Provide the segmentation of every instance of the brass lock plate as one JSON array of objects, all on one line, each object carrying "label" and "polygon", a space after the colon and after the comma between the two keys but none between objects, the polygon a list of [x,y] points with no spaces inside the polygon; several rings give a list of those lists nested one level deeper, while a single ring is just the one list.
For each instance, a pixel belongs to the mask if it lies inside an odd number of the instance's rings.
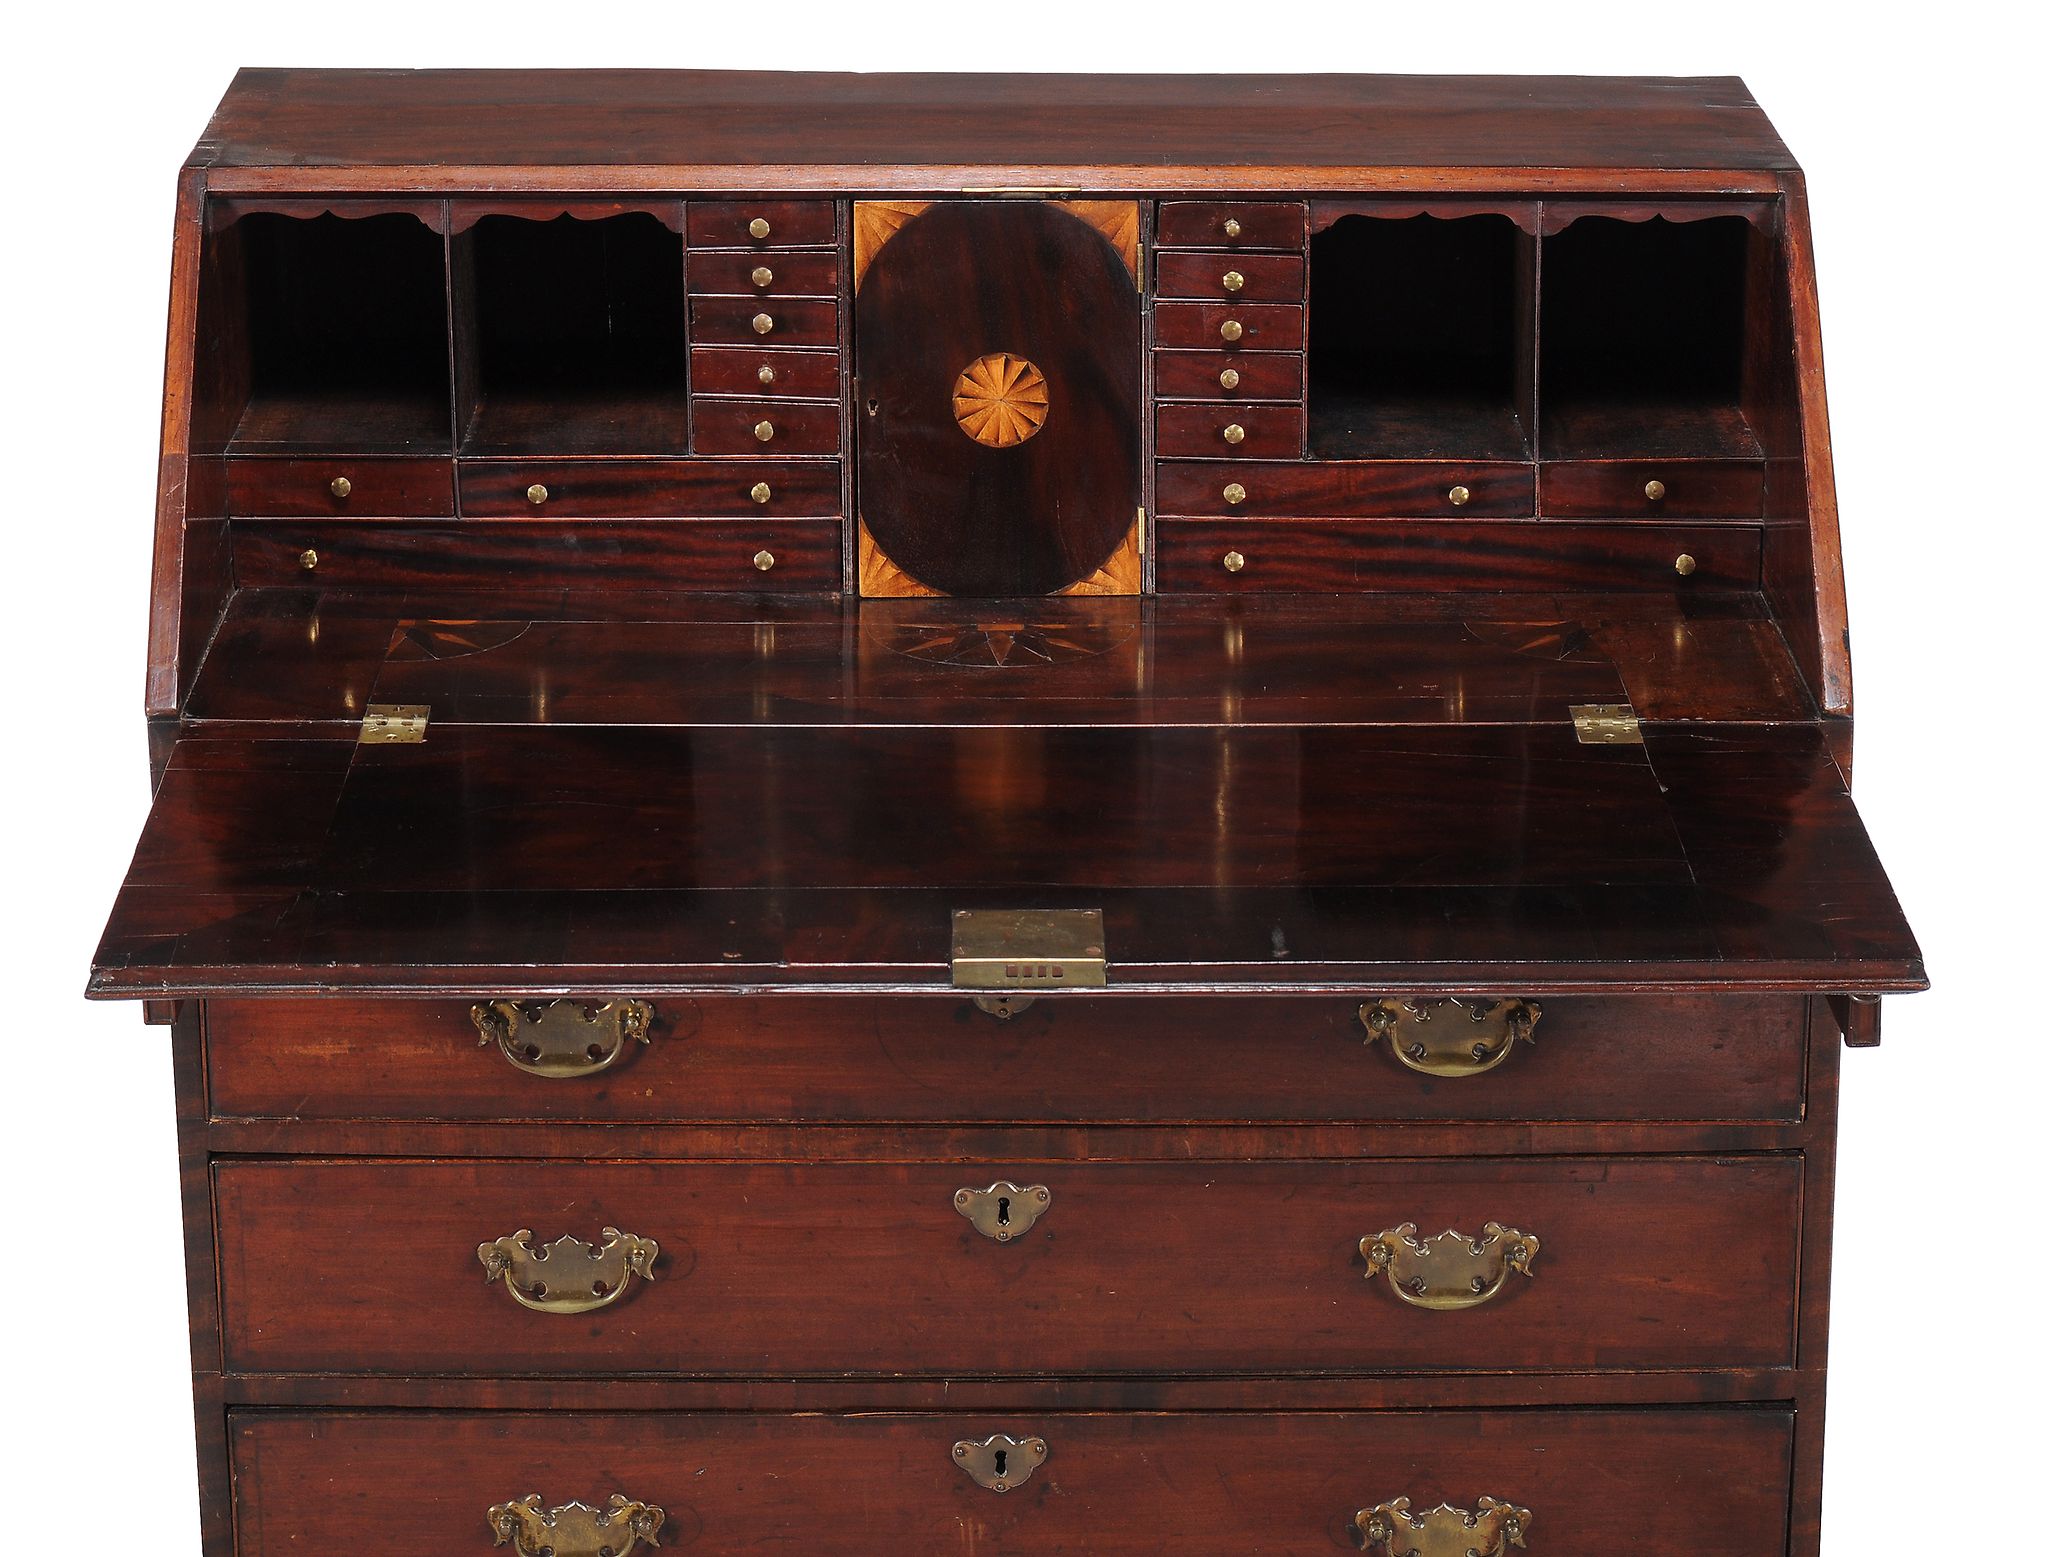
[{"label": "brass lock plate", "polygon": [[952,923],[952,980],[954,987],[970,989],[1046,989],[1105,986],[1107,981],[1103,923],[1101,910],[975,910],[956,910]]},{"label": "brass lock plate", "polygon": [[1047,1443],[1041,1438],[1019,1439],[1007,1434],[997,1434],[979,1442],[964,1439],[953,1446],[953,1457],[962,1470],[978,1485],[998,1493],[1006,1492],[1026,1481],[1047,1457]]}]

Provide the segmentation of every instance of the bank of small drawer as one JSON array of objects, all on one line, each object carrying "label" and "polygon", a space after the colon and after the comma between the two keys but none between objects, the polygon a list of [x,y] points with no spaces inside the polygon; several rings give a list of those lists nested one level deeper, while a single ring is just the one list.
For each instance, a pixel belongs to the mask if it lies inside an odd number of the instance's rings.
[{"label": "bank of small drawer", "polygon": [[224,460],[224,500],[227,517],[243,518],[444,516],[454,512],[453,464],[446,458],[240,458]]},{"label": "bank of small drawer", "polygon": [[1154,395],[1157,400],[1301,402],[1303,394],[1303,356],[1273,352],[1221,354],[1204,350],[1163,350],[1154,352]]},{"label": "bank of small drawer", "polygon": [[783,401],[761,398],[726,399],[700,395],[692,398],[692,446],[697,453],[707,455],[818,455],[838,453],[840,430],[839,402]]},{"label": "bank of small drawer", "polygon": [[1209,348],[1224,352],[1272,351],[1298,353],[1304,350],[1304,307],[1298,303],[1212,303],[1188,301],[1160,301],[1153,308],[1155,345],[1165,348]]},{"label": "bank of small drawer", "polygon": [[1214,248],[1302,252],[1306,246],[1306,209],[1300,202],[1224,201],[1165,201],[1158,206],[1154,241],[1159,248]]},{"label": "bank of small drawer", "polygon": [[837,400],[840,393],[840,357],[836,351],[813,349],[794,350],[769,347],[697,347],[689,355],[692,389],[699,395],[752,396],[774,398]]},{"label": "bank of small drawer", "polygon": [[1725,519],[1755,522],[1763,517],[1765,466],[1755,461],[1671,460],[1664,461],[1570,462],[1545,463],[1540,478],[1542,511],[1545,515],[1570,518]]},{"label": "bank of small drawer", "polygon": [[1161,250],[1155,256],[1155,293],[1160,298],[1257,302],[1299,301],[1303,295],[1303,260],[1298,255],[1254,254]]},{"label": "bank of small drawer", "polygon": [[688,290],[694,295],[735,295],[771,298],[800,296],[835,297],[839,294],[840,256],[836,251],[761,253],[730,251],[692,252],[688,259]]},{"label": "bank of small drawer", "polygon": [[840,477],[837,462],[692,459],[461,462],[459,475],[464,517],[538,518],[693,517],[799,517],[837,515],[840,510]]},{"label": "bank of small drawer", "polygon": [[[1794,1419],[1784,1407],[1257,1412],[1071,1411],[672,1414],[608,1409],[602,1396],[546,1416],[502,1412],[237,1410],[227,1417],[234,1476],[235,1550],[247,1557],[337,1550],[338,1511],[363,1510],[381,1551],[411,1557],[487,1550],[489,1509],[536,1492],[544,1512],[573,1499],[599,1506],[611,1494],[661,1511],[660,1549],[750,1556],[805,1551],[868,1557],[939,1550],[1031,1557],[1358,1553],[1386,1557],[1387,1545],[1365,1543],[1357,1516],[1404,1497],[1417,1519],[1444,1502],[1477,1516],[1482,1495],[1528,1512],[1530,1554],[1764,1557],[1786,1551]],[[1002,1494],[971,1481],[955,1449],[1001,1435],[1044,1449]],[[1486,1536],[1488,1553],[1519,1554],[1523,1546]],[[1464,1551],[1481,1537],[1468,1540],[1399,1550]]]},{"label": "bank of small drawer", "polygon": [[1169,404],[1157,407],[1155,440],[1158,453],[1167,456],[1228,455],[1235,459],[1299,459],[1303,433],[1303,414],[1300,406],[1256,405]]},{"label": "bank of small drawer", "polygon": [[1509,462],[1314,462],[1288,466],[1247,466],[1235,460],[1194,461],[1162,460],[1157,469],[1156,506],[1161,515],[1207,517],[1272,517],[1529,518],[1535,514],[1534,472],[1529,465]]},{"label": "bank of small drawer", "polygon": [[814,298],[761,298],[741,296],[692,296],[689,301],[692,341],[697,345],[831,347],[839,341],[839,307],[835,300]]},{"label": "bank of small drawer", "polygon": [[837,240],[836,208],[833,202],[776,200],[692,201],[686,206],[686,240],[691,248],[757,249],[762,250],[832,246]]},{"label": "bank of small drawer", "polygon": [[[1112,1163],[1021,1159],[737,1162],[617,1160],[227,1159],[213,1166],[224,1364],[233,1372],[601,1376],[622,1373],[929,1376],[1367,1371],[1598,1371],[1789,1366],[1794,1356],[1803,1163],[1794,1153],[1707,1156],[1493,1157]],[[567,1256],[555,1271],[519,1273],[580,1312],[535,1313],[478,1252],[526,1229],[534,1243],[601,1240],[606,1227],[655,1246],[635,1276],[621,1263],[595,1294]],[[1398,1228],[1482,1235],[1489,1223],[1509,1231],[1445,1269],[1441,1293],[1474,1300],[1446,1313],[1409,1302]],[[364,1280],[365,1250],[391,1279]]]}]

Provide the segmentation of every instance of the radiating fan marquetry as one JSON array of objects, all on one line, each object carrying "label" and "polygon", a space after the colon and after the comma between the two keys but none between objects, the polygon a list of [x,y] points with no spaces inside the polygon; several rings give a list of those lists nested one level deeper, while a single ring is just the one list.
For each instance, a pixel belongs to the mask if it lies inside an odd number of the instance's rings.
[{"label": "radiating fan marquetry", "polygon": [[1042,372],[1026,358],[1007,352],[994,352],[975,359],[959,376],[952,391],[955,417],[965,434],[988,447],[1009,448],[1027,441],[1037,433],[1049,413],[1049,392]]},{"label": "radiating fan marquetry", "polygon": [[1139,278],[1140,268],[1138,204],[1132,201],[1061,201],[1054,203],[1056,208],[1074,216],[1093,227],[1105,237],[1121,258],[1134,280]]},{"label": "radiating fan marquetry", "polygon": [[853,283],[856,290],[876,254],[907,223],[928,208],[929,202],[855,202],[853,209]]}]

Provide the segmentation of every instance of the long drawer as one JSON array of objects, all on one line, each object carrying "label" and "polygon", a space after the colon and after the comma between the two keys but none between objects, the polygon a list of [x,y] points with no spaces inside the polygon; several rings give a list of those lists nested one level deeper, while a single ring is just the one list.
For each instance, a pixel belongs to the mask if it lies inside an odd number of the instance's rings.
[{"label": "long drawer", "polygon": [[1786,1365],[1793,1356],[1802,1163],[1795,1154],[1720,1157],[1615,1157],[1247,1163],[815,1163],[226,1160],[214,1170],[226,1366],[236,1371],[779,1376],[1664,1369]]},{"label": "long drawer", "polygon": [[[488,1550],[493,1509],[538,1494],[541,1515],[574,1501],[601,1509],[615,1496],[632,1504],[609,1544],[622,1557],[633,1516],[668,1550],[725,1554],[956,1552],[1147,1557],[1168,1553],[1325,1557],[1329,1554],[1520,1550],[1506,1541],[1390,1545],[1370,1539],[1375,1510],[1405,1498],[1410,1519],[1444,1505],[1480,1516],[1482,1497],[1507,1505],[1489,1528],[1516,1516],[1531,1552],[1757,1557],[1785,1551],[1794,1416],[1788,1410],[1704,1408],[1639,1411],[1421,1411],[1409,1413],[894,1415],[827,1416],[236,1412],[231,1419],[237,1548],[246,1557],[347,1549],[410,1557]],[[566,1515],[558,1557],[586,1557],[599,1543],[576,1545],[573,1513]],[[1001,1452],[1006,1492],[980,1484]]]},{"label": "long drawer", "polygon": [[597,1001],[517,1008],[517,1033],[489,1003],[329,999],[208,1002],[206,1041],[212,1111],[219,1117],[319,1119],[1077,1123],[1501,1120],[1797,1122],[1802,1112],[1807,1003],[1799,997],[1568,997],[1542,1001],[1537,1025],[1484,1072],[1453,1076],[1431,1073],[1432,1057],[1366,1026],[1362,1002],[1322,998],[1046,998],[1003,1018],[960,998],[736,997],[655,1000],[645,1033],[630,1033]]}]

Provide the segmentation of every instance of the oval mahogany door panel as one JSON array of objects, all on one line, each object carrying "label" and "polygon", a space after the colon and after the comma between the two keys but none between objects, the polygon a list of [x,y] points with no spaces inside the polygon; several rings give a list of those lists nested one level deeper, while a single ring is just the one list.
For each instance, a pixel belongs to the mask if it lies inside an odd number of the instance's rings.
[{"label": "oval mahogany door panel", "polygon": [[1134,278],[1111,240],[1074,209],[1039,201],[935,202],[885,236],[859,281],[856,305],[858,505],[874,548],[918,586],[947,595],[1043,596],[1083,583],[1107,564],[1131,531],[1140,497],[1140,306]]},{"label": "oval mahogany door panel", "polygon": [[[245,1557],[366,1550],[384,1557],[440,1557],[488,1550],[487,1510],[538,1491],[545,1507],[623,1497],[661,1510],[660,1549],[732,1557],[775,1554],[1003,1553],[1003,1557],[1332,1556],[1361,1549],[1355,1516],[1402,1497],[1418,1517],[1442,1502],[1475,1513],[1486,1496],[1528,1511],[1528,1551],[1577,1557],[1765,1557],[1785,1550],[1793,1418],[1785,1409],[1690,1409],[1191,1414],[868,1414],[851,1416],[401,1412],[232,1412],[237,1550]],[[1000,1495],[959,1469],[954,1447],[1002,1435],[1045,1446],[1031,1475]]]},{"label": "oval mahogany door panel", "polygon": [[[1791,1361],[1802,1165],[1793,1155],[1141,1164],[1006,1161],[846,1164],[532,1161],[227,1161],[215,1169],[223,1335],[231,1371],[749,1375],[1151,1373],[1358,1370],[1579,1370],[1777,1366]],[[659,1250],[641,1273],[606,1277],[613,1301],[586,1313],[535,1312],[484,1267],[479,1248],[527,1230],[534,1249],[566,1236],[596,1245],[607,1228]],[[1447,1312],[1418,1306],[1394,1287],[1412,1262],[1377,1271],[1360,1245],[1408,1223],[1479,1237],[1490,1222],[1537,1241],[1524,1273],[1483,1260],[1440,1267],[1439,1296],[1478,1282],[1488,1300]],[[545,1283],[570,1296],[577,1259],[563,1256]]]}]

